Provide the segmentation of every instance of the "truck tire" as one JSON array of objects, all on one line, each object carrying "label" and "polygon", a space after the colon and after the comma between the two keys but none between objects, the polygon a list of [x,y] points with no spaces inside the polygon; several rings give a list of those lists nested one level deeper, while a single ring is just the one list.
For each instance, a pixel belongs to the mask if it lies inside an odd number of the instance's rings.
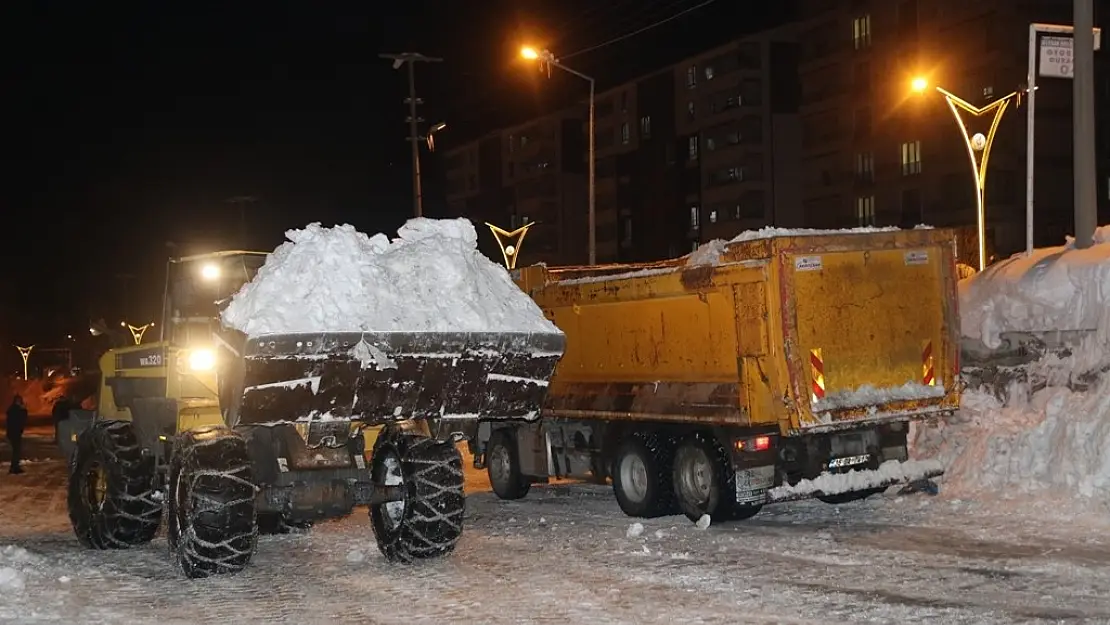
[{"label": "truck tire", "polygon": [[205,426],[178,435],[171,461],[168,491],[168,540],[172,555],[181,571],[189,578],[203,578],[215,575],[236,573],[246,567],[253,555],[257,539],[255,511],[255,488],[251,463],[244,439],[234,431],[222,426]]},{"label": "truck tire", "polygon": [[622,511],[630,517],[651,518],[672,514],[675,510],[671,476],[674,454],[674,445],[670,438],[654,433],[636,432],[624,439],[618,447],[614,460],[612,474],[612,483],[615,496]]},{"label": "truck tire", "polygon": [[690,520],[697,522],[705,513],[715,520],[742,520],[753,517],[762,509],[762,505],[738,504],[735,500],[735,478],[727,451],[712,437],[699,432],[682,441],[675,453],[673,468],[673,488],[679,508]]},{"label": "truck tire", "polygon": [[405,562],[445,555],[452,552],[462,532],[465,510],[464,480],[461,455],[455,445],[389,427],[379,435],[372,453],[372,479],[375,484],[402,486],[404,500],[371,505],[369,512],[373,531],[380,551],[389,562]]},{"label": "truck tire", "polygon": [[530,490],[531,482],[522,475],[519,457],[519,450],[513,430],[503,429],[495,432],[490,440],[486,456],[487,473],[494,493],[502,500],[516,500],[525,497]]},{"label": "truck tire", "polygon": [[101,420],[95,422],[79,435],[70,461],[67,500],[68,512],[77,540],[88,549],[119,549],[150,542],[158,532],[162,514],[162,503],[155,498],[156,469],[154,456],[143,453],[129,421]]}]

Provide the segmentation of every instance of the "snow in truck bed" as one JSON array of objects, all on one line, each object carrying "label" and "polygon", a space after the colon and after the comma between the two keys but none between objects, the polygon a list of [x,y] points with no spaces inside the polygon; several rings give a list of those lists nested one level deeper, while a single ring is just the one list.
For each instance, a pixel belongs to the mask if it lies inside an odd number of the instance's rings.
[{"label": "snow in truck bed", "polygon": [[257,275],[234,296],[222,316],[223,323],[250,336],[280,333],[313,332],[517,332],[560,333],[557,327],[545,318],[539,306],[515,285],[506,269],[486,258],[477,250],[477,232],[467,219],[439,220],[420,218],[409,220],[391,242],[383,233],[367,236],[348,224],[329,228],[316,223],[286,233],[287,241],[270,254]]}]

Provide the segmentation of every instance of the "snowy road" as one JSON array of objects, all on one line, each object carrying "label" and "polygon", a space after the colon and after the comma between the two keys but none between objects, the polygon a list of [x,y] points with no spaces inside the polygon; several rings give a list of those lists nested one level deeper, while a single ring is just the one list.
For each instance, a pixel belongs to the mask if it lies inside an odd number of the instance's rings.
[{"label": "snowy road", "polygon": [[1110,528],[986,512],[977,505],[925,496],[885,496],[836,508],[815,501],[771,507],[751,521],[699,530],[680,516],[646,521],[641,532],[620,512],[607,487],[574,484],[535,488],[525,501],[498,502],[479,474],[468,479],[468,528],[456,552],[447,559],[400,567],[387,565],[377,553],[364,509],[341,521],[320,525],[307,535],[261,537],[255,563],[241,576],[188,582],[172,569],[162,537],[144,548],[118,552],[89,552],[78,547],[66,520],[62,462],[30,463],[24,476],[0,476],[0,623],[440,623],[454,621],[489,623],[855,623],[1110,623]]}]

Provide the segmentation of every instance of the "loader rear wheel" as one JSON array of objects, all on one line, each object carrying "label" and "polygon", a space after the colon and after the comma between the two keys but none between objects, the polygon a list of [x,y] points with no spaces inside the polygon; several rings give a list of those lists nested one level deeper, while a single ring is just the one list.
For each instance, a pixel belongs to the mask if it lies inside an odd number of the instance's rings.
[{"label": "loader rear wheel", "polygon": [[712,436],[697,432],[682,442],[676,450],[673,471],[674,492],[680,509],[689,519],[696,522],[704,515],[708,514],[711,520],[741,520],[753,517],[762,509],[762,505],[739,504],[735,500],[735,476],[726,451]]},{"label": "loader rear wheel", "polygon": [[161,521],[162,505],[155,497],[156,466],[153,456],[144,454],[129,421],[102,420],[95,422],[80,434],[70,461],[67,500],[68,513],[75,533],[80,543],[86,547],[97,549],[120,549],[148,542],[157,534]]},{"label": "loader rear wheel", "polygon": [[405,562],[445,555],[453,551],[462,532],[465,509],[464,482],[461,454],[455,445],[390,427],[379,435],[372,452],[372,479],[375,484],[401,487],[403,500],[370,505],[370,519],[379,549],[389,562]]},{"label": "loader rear wheel", "polygon": [[517,442],[512,430],[503,429],[495,432],[491,438],[486,455],[487,473],[493,490],[500,499],[507,500],[514,500],[524,498],[530,490],[531,482],[522,475]]},{"label": "loader rear wheel", "polygon": [[188,578],[202,578],[214,575],[235,573],[245,568],[253,556],[257,539],[255,512],[255,489],[251,465],[244,438],[226,427],[208,426],[183,433],[178,437],[170,467],[168,502],[169,545],[177,564]]},{"label": "loader rear wheel", "polygon": [[674,513],[674,493],[671,483],[671,473],[674,455],[674,445],[670,438],[654,433],[637,432],[624,439],[617,449],[612,474],[612,484],[615,496],[622,511],[629,517],[652,518]]}]

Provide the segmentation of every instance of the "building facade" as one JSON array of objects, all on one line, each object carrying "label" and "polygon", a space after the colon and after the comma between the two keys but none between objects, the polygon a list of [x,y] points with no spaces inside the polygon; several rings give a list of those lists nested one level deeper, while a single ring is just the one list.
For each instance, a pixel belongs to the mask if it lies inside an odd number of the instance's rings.
[{"label": "building facade", "polygon": [[[801,35],[803,211],[810,227],[840,227],[860,225],[897,225],[974,226],[976,219],[975,181],[963,135],[936,85],[980,108],[1023,88],[1027,74],[1028,30],[1030,22],[1072,23],[1071,4],[1045,0],[803,0]],[[1036,98],[1035,237],[1037,246],[1062,244],[1065,233],[1073,231],[1072,195],[1071,80],[1040,78]],[[1025,249],[1025,179],[1026,111],[1015,97],[1000,120],[986,174],[987,247],[997,256]],[[993,114],[962,114],[970,134],[988,133]],[[918,76],[926,77],[931,86],[918,94],[911,90],[911,81]],[[1105,63],[1099,62],[1099,84],[1106,85]],[[1104,92],[1096,109],[1110,105]]]},{"label": "building facade", "polygon": [[686,60],[673,67],[678,140],[683,167],[682,188],[686,252],[711,239],[732,237],[744,230],[773,225],[790,227],[802,225],[799,163],[801,146],[797,49],[793,25],[741,39]]}]

